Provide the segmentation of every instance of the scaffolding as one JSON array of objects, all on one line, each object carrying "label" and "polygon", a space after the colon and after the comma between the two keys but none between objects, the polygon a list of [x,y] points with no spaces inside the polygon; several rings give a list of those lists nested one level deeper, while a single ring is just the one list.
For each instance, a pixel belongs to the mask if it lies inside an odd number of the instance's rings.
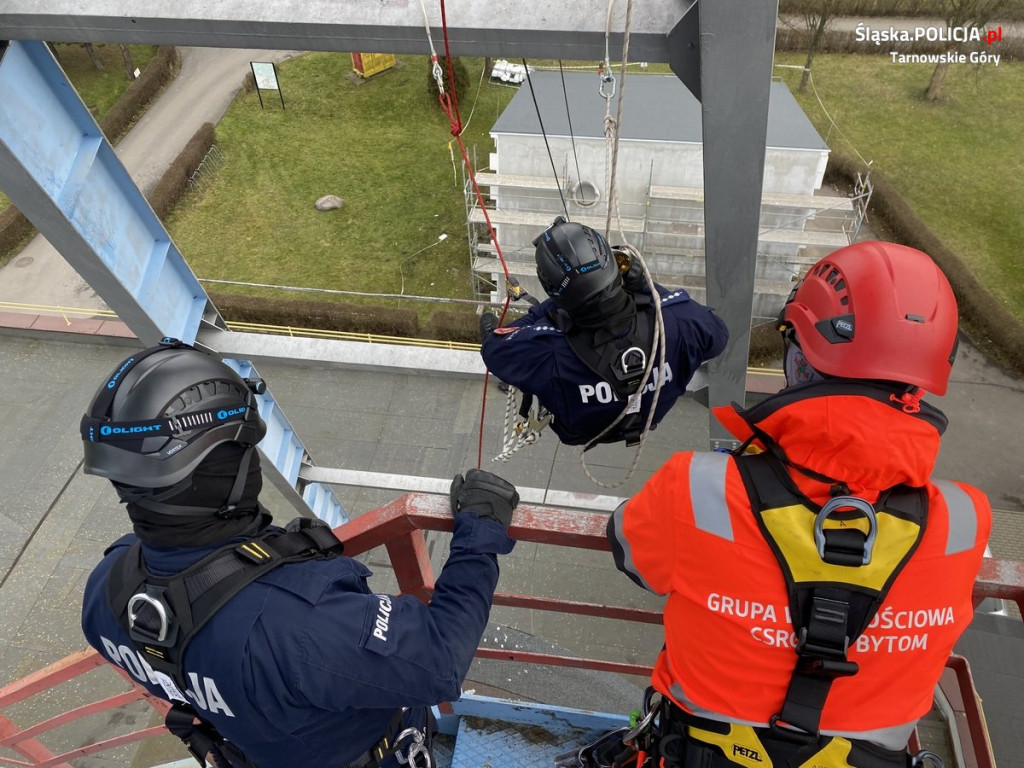
[{"label": "scaffolding", "polygon": [[[861,233],[871,193],[870,179],[863,177],[849,197],[832,194],[811,195],[766,193],[762,195],[752,324],[774,319],[797,279],[811,265],[831,251],[854,242]],[[696,300],[705,301],[704,189],[697,187],[660,186],[649,183],[642,201],[620,201],[610,240],[627,239],[642,252],[654,278],[668,288],[685,288]],[[562,198],[569,200],[571,219],[603,231],[607,215],[607,202],[600,199],[581,205],[573,197],[578,187],[567,167],[559,178],[508,175],[482,170],[475,178],[485,195],[489,218],[496,229],[508,271],[530,289],[535,275],[532,241],[562,210]],[[503,271],[467,172],[463,169],[465,205],[471,269],[475,298],[497,302],[505,293],[500,283]]]}]

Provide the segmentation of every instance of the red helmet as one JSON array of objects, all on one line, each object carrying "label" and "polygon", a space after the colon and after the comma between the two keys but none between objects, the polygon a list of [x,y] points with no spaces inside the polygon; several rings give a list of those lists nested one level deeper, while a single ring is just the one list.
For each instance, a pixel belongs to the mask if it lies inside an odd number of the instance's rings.
[{"label": "red helmet", "polygon": [[790,294],[780,316],[781,323],[793,329],[796,339],[810,364],[821,373],[846,378],[887,380],[914,385],[939,395],[944,395],[956,350],[958,314],[954,295],[946,277],[927,254],[912,248],[885,242],[861,242],[837,250],[814,265]]}]

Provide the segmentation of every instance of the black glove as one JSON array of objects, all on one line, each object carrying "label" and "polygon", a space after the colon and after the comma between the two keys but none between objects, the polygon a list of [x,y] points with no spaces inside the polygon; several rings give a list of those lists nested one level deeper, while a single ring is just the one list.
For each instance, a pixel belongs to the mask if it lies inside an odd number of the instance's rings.
[{"label": "black glove", "polygon": [[481,518],[488,518],[499,522],[507,529],[511,522],[513,511],[519,502],[519,496],[513,484],[492,473],[474,468],[467,471],[465,478],[460,474],[454,477],[450,489],[450,502],[453,515],[464,513],[471,513]]},{"label": "black glove", "polygon": [[479,326],[480,340],[482,344],[486,339],[498,326],[498,318],[493,312],[485,312],[480,316]]},{"label": "black glove", "polygon": [[623,278],[624,286],[629,293],[638,293],[648,288],[648,283],[638,260],[633,260],[627,272]]}]

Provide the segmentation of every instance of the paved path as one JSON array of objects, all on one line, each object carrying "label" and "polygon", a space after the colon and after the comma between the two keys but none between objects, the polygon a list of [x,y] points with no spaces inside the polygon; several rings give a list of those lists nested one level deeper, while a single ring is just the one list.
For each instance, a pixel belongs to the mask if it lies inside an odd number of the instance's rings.
[{"label": "paved path", "polygon": [[[251,61],[279,61],[297,52],[232,49],[181,48],[181,71],[116,148],[117,154],[136,183],[144,193],[148,193],[202,124],[208,122],[218,123],[242,85]],[[18,256],[0,270],[0,301],[92,309],[106,309],[104,302],[50,244],[42,235],[37,235]]]}]

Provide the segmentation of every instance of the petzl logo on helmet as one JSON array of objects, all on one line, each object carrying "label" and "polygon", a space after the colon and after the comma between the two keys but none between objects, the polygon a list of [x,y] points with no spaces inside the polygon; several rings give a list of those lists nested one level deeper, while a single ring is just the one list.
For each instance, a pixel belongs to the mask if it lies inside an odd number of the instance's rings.
[{"label": "petzl logo on helmet", "polygon": [[106,388],[113,389],[117,384],[120,378],[129,367],[135,362],[135,358],[133,357],[125,361],[119,369],[113,375],[106,385]]},{"label": "petzl logo on helmet", "polygon": [[149,425],[125,427],[100,426],[100,433],[102,436],[117,435],[138,434],[159,431],[162,427],[161,423]]},{"label": "petzl logo on helmet", "polygon": [[243,406],[233,409],[223,409],[217,412],[217,418],[220,420],[224,420],[232,416],[243,413],[247,410],[247,406]]}]

